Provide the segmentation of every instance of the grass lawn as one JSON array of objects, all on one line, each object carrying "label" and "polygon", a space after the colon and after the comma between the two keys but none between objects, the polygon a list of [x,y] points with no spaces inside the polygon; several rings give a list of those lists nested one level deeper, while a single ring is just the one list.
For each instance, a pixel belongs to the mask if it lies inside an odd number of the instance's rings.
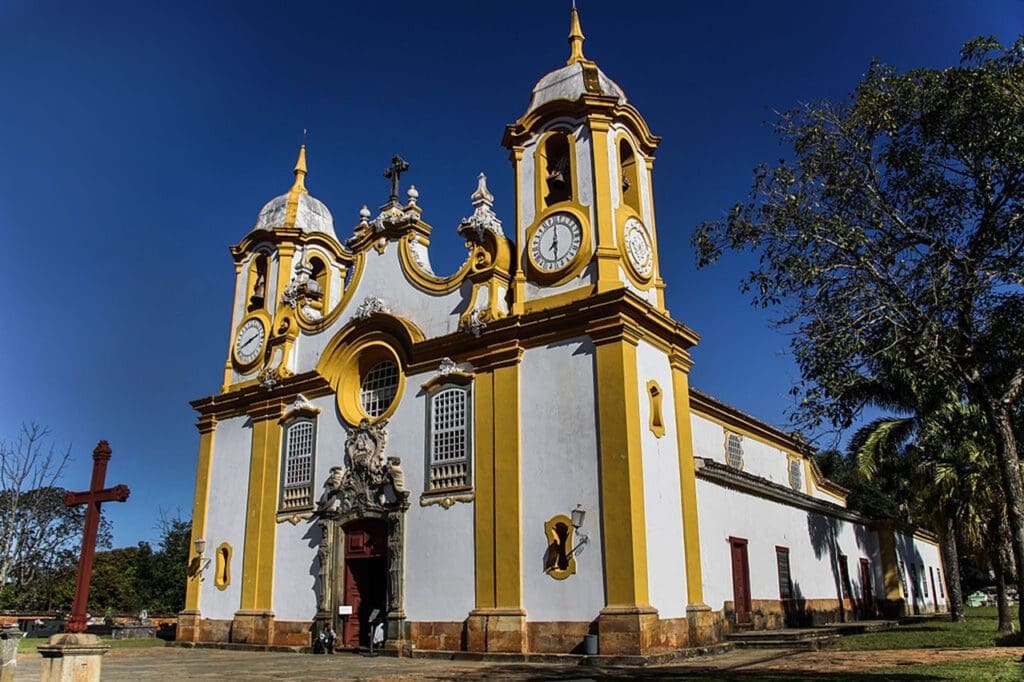
[{"label": "grass lawn", "polygon": [[[894,630],[842,637],[834,647],[838,650],[853,651],[891,649],[950,648],[969,648],[1008,645],[1022,646],[1020,639],[1008,641],[996,632],[997,620],[997,607],[966,608],[966,622],[955,623],[942,619],[936,619],[915,624],[903,625]],[[1013,608],[1013,619],[1016,624],[1017,614]]]},{"label": "grass lawn", "polygon": [[[166,645],[165,641],[160,638],[115,640],[107,637],[101,637],[103,643],[114,648],[135,648],[162,647]],[[49,638],[26,638],[20,640],[18,649],[19,653],[35,653],[38,645],[46,644]]]},{"label": "grass lawn", "polygon": [[930,665],[924,665],[873,671],[874,676],[884,676],[890,680],[914,680],[915,678],[948,680],[1020,681],[1024,675],[1024,665],[1015,659],[985,659]]}]

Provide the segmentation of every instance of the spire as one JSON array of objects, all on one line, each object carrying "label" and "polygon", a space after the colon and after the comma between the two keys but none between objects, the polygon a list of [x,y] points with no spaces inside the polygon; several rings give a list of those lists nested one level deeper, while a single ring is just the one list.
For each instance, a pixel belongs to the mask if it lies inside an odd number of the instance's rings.
[{"label": "spire", "polygon": [[304,180],[307,173],[306,156],[306,148],[304,143],[300,148],[294,171],[295,176],[295,180],[287,196],[286,213],[283,226],[289,228],[295,227],[298,210],[300,196],[304,194],[308,195],[308,191],[305,186]]},{"label": "spire", "polygon": [[309,194],[304,184],[304,179],[307,173],[306,156],[306,148],[304,143],[300,148],[296,164],[294,169],[295,181],[290,191]]},{"label": "spire", "polygon": [[570,47],[570,57],[565,65],[570,65],[574,63],[586,61],[583,52],[583,43],[585,39],[582,31],[578,13],[574,0],[571,15],[570,34],[569,32],[568,40]]}]

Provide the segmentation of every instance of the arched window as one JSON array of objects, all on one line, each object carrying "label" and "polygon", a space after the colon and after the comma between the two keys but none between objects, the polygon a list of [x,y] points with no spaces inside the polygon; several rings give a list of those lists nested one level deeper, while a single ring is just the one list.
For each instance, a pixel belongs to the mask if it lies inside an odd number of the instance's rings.
[{"label": "arched window", "polygon": [[313,507],[313,482],[316,436],[315,422],[312,418],[300,417],[287,424],[284,431],[284,440],[282,468],[281,501],[280,508],[282,512],[290,512],[307,509]]},{"label": "arched window", "polygon": [[309,260],[309,264],[311,268],[310,280],[316,283],[316,287],[321,297],[313,302],[313,307],[324,310],[328,308],[329,296],[330,272],[322,259],[316,256],[312,256]]},{"label": "arched window", "polygon": [[573,196],[573,184],[571,154],[572,150],[567,133],[555,132],[550,135],[544,140],[542,157],[547,193],[544,200],[547,207],[558,203],[571,200]]},{"label": "arched window", "polygon": [[268,285],[269,260],[267,254],[260,252],[251,261],[249,272],[248,287],[248,302],[247,311],[250,312],[263,308],[265,303],[267,283]]},{"label": "arched window", "polygon": [[619,164],[623,204],[630,206],[639,214],[641,210],[639,178],[637,164],[637,158],[630,143],[625,139],[621,139],[619,145]]}]

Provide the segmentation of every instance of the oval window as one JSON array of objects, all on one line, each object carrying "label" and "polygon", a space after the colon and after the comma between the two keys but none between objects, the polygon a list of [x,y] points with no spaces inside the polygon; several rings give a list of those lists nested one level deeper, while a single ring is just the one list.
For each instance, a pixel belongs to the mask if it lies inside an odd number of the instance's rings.
[{"label": "oval window", "polygon": [[360,400],[363,409],[368,416],[374,419],[384,414],[392,404],[397,393],[399,384],[399,369],[397,363],[389,359],[376,363],[360,378]]}]

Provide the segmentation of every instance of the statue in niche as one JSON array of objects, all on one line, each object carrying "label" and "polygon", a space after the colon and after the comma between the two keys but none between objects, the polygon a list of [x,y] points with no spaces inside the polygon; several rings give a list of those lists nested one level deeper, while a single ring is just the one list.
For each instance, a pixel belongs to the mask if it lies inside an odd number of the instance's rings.
[{"label": "statue in niche", "polygon": [[389,581],[388,596],[388,609],[397,610],[401,608],[401,577],[402,555],[402,518],[396,514],[391,514],[388,520],[388,577]]}]

